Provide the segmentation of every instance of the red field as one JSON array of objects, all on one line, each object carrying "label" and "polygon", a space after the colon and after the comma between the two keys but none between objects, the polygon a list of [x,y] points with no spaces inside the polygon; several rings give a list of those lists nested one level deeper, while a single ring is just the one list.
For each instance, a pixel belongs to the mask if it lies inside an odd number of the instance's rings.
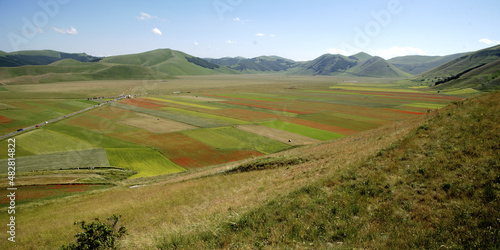
[{"label": "red field", "polygon": [[12,121],[14,120],[8,117],[2,116],[0,114],[0,124],[4,124]]},{"label": "red field", "polygon": [[[16,203],[23,202],[34,201],[40,199],[52,198],[56,198],[73,194],[85,192],[108,187],[104,185],[78,184],[58,184],[56,185],[45,185],[25,186],[17,187],[16,196]],[[0,205],[8,204],[10,201],[7,196],[9,191],[5,189],[1,189],[0,192],[1,197],[0,201]]]},{"label": "red field", "polygon": [[280,120],[296,124],[319,129],[336,133],[344,135],[351,135],[355,133],[358,133],[359,131],[354,130],[326,124],[316,122],[302,119],[298,118],[288,118],[284,119],[280,119]]},{"label": "red field", "polygon": [[230,151],[226,150],[218,150],[207,145],[199,141],[180,133],[155,134],[148,132],[142,132],[140,133],[130,133],[126,134],[122,133],[114,133],[108,134],[114,137],[143,145],[146,145],[158,149],[163,155],[182,167],[186,167],[190,168],[201,167],[244,159],[253,156],[259,156],[264,154],[251,150]]},{"label": "red field", "polygon": [[121,101],[120,102],[120,103],[129,105],[134,106],[151,109],[157,109],[166,106],[162,105],[150,102],[151,101],[147,99],[137,98],[135,99],[125,99]]}]

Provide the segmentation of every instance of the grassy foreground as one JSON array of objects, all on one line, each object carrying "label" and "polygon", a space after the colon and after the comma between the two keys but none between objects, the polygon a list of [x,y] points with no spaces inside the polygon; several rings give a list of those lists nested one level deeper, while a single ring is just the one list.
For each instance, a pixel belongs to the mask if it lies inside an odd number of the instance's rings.
[{"label": "grassy foreground", "polygon": [[[122,249],[176,248],[185,249],[235,248],[285,248],[292,247],[322,249],[335,247],[362,248],[499,248],[500,228],[499,195],[500,187],[500,117],[499,92],[454,103],[439,111],[332,141],[286,151],[260,159],[163,176],[128,180],[111,189],[94,191],[88,194],[19,206],[16,244],[0,241],[0,249],[53,249],[72,241],[77,229],[72,222],[120,214],[130,234],[120,242]],[[6,211],[0,213],[0,221],[7,221]],[[132,189],[131,185],[144,185]]]}]

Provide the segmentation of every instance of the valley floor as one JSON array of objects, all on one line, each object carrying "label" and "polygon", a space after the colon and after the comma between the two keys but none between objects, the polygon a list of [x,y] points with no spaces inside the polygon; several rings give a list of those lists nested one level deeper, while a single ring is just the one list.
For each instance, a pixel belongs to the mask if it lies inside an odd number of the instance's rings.
[{"label": "valley floor", "polygon": [[[241,161],[211,166],[165,175],[124,179],[135,173],[107,167],[92,173],[74,169],[68,175],[54,169],[46,172],[44,181],[28,173],[23,178],[31,178],[28,183],[80,182],[113,185],[76,195],[34,201],[19,205],[16,223],[17,232],[15,245],[2,240],[0,244],[1,249],[56,248],[73,241],[78,229],[72,222],[120,214],[129,234],[120,241],[120,247],[125,249],[178,248],[182,249],[231,248],[262,248],[294,247],[316,249],[338,247],[357,248],[437,248],[443,245],[452,248],[499,248],[500,208],[499,116],[498,93],[486,94],[466,100],[458,97],[418,93],[409,88],[407,93],[395,92],[390,86],[381,85],[384,91],[372,92],[368,86],[327,82],[321,78],[314,78],[307,87],[300,78],[290,79],[273,79],[281,84],[266,88],[267,93],[285,91],[280,100],[278,94],[259,95],[251,91],[256,85],[241,89],[237,86],[227,86],[224,92],[208,88],[202,88],[204,98],[231,100],[226,104],[192,101],[194,93],[189,98],[155,97],[160,99],[135,100],[137,105],[120,104],[143,108],[149,112],[125,119],[115,112],[84,114],[87,118],[58,124],[53,129],[39,130],[36,138],[45,138],[71,132],[68,126],[92,126],[83,122],[105,116],[111,120],[114,113],[119,118],[114,127],[124,134],[118,135],[115,130],[103,130],[106,137],[101,142],[117,146],[103,149],[88,141],[76,145],[87,154],[77,154],[81,159],[94,155],[107,155],[109,161],[126,163],[155,158],[154,164],[175,166],[169,159],[158,156],[162,151],[152,151],[116,137],[126,135],[134,141],[134,126],[154,128],[159,124],[180,128],[167,117],[155,117],[154,104],[182,114],[205,111],[200,117],[213,119],[212,107],[220,105],[239,105],[254,113],[267,109],[263,116],[275,115],[272,104],[286,101],[288,109],[278,111],[287,120],[259,120],[257,124],[235,124],[237,117],[216,118],[233,125],[220,129],[207,127],[199,129],[224,137],[228,144],[207,141],[197,130],[186,130],[183,138],[197,138],[221,148],[234,141],[227,136],[240,127],[250,130],[263,125],[270,131],[280,129],[288,133],[297,133],[298,119],[307,118],[326,124],[328,116],[311,113],[300,114],[315,107],[339,107],[326,101],[348,96],[355,98],[341,100],[351,103],[357,112],[376,110],[390,119],[383,122],[380,118],[345,113],[329,120],[351,121],[350,127],[359,129],[354,133],[339,127],[343,137],[323,139],[315,130],[301,128],[317,143],[283,151],[277,150],[247,158]],[[46,162],[62,153],[48,144],[23,148],[27,158],[37,147]],[[307,106],[297,104],[311,93],[324,102]],[[266,86],[270,80],[258,79],[258,86]],[[8,213],[0,212],[0,221],[7,221]],[[380,100],[386,100],[383,106],[359,107],[380,104]],[[65,140],[66,145],[71,147],[71,140]],[[283,112],[292,113],[292,117],[285,116]],[[189,84],[190,78],[180,80]],[[432,110],[449,104],[444,109]],[[219,81],[216,77],[206,81]],[[299,91],[302,98],[295,98]],[[148,118],[147,124],[139,123]]]}]

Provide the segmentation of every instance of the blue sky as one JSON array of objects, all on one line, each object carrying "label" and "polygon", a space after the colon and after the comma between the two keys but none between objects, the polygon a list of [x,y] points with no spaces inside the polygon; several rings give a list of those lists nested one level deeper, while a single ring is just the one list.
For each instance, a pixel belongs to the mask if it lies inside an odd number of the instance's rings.
[{"label": "blue sky", "polygon": [[77,0],[20,0],[14,1],[0,0],[0,50],[5,51],[49,49],[74,53],[84,52],[91,55],[104,56],[138,53],[161,48],[169,48],[182,51],[195,56],[217,58],[229,56],[254,57],[264,55],[275,55],[297,60],[310,60],[326,53],[350,55],[362,51],[388,59],[396,56],[417,54],[422,55],[445,55],[454,53],[472,51],[500,44],[500,0],[478,0],[474,1],[456,0],[370,0],[348,1],[326,0],[299,1],[295,0],[218,0],[153,1]]}]

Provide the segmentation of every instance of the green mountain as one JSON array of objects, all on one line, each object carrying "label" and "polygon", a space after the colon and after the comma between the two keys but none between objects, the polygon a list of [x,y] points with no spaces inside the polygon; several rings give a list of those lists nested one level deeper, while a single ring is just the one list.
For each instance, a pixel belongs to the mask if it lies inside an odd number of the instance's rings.
[{"label": "green mountain", "polygon": [[64,59],[72,59],[83,62],[93,62],[98,61],[102,58],[88,55],[84,53],[69,53],[61,52],[50,50],[32,50],[28,51],[20,51],[8,53],[0,51],[0,67],[16,67],[26,65],[47,65],[54,62]]},{"label": "green mountain", "polygon": [[432,69],[466,54],[468,53],[458,53],[454,54],[445,56],[426,56],[414,55],[397,57],[387,60],[392,64],[401,70],[405,72],[413,75],[417,75]]},{"label": "green mountain", "polygon": [[212,63],[206,60],[186,54],[182,52],[169,49],[159,49],[142,53],[116,56],[107,57],[101,60],[102,63],[116,64],[133,65],[141,66],[163,73],[171,75],[203,75],[224,73],[229,74],[233,74],[238,72],[227,67]]},{"label": "green mountain", "polygon": [[317,75],[337,75],[343,73],[349,69],[357,65],[358,61],[357,59],[353,59],[342,55],[325,54],[311,61],[304,62],[299,65],[294,69],[289,71],[296,74]]},{"label": "green mountain", "polygon": [[228,57],[217,59],[210,59],[212,58],[204,59],[212,63],[227,67],[238,71],[247,73],[268,72],[275,72],[284,71],[297,65],[295,61],[288,59],[276,56],[259,56],[261,57],[250,58],[236,57],[234,58]]},{"label": "green mountain", "polygon": [[[239,73],[238,72],[226,67],[211,63],[203,59],[186,54],[182,52],[166,49],[159,49],[142,53],[107,57],[97,62],[82,62],[76,59],[71,58],[53,61],[52,63],[45,65],[27,65],[16,67],[0,67],[0,78],[3,82],[11,84],[22,83],[38,83],[60,81],[133,79],[161,79],[170,78],[175,75],[199,75],[218,74],[222,73],[229,74]],[[18,54],[27,54],[55,58],[61,52],[51,51],[31,51],[29,52],[14,52]]]},{"label": "green mountain", "polygon": [[352,75],[359,76],[373,77],[396,78],[406,78],[411,77],[411,75],[402,71],[382,58],[377,56],[376,56],[364,61],[359,62],[355,67],[348,70],[347,73]]},{"label": "green mountain", "polygon": [[361,53],[358,53],[354,55],[349,56],[349,58],[361,61],[367,60],[371,58],[372,58],[372,56],[366,53],[363,52],[359,52]]},{"label": "green mountain", "polygon": [[242,73],[280,73],[302,75],[317,75],[395,78],[409,78],[412,74],[421,73],[417,77],[410,80],[421,85],[436,85],[436,88],[447,88],[453,84],[453,88],[474,88],[480,90],[496,89],[498,85],[498,67],[500,55],[500,47],[496,46],[491,48],[467,54],[456,54],[445,56],[412,56],[398,57],[388,60],[362,52],[351,56],[325,54],[311,61],[299,62],[276,56],[262,56],[253,58],[231,57],[216,59],[202,59],[182,52],[169,49],[160,49],[140,53],[107,57],[102,59],[84,54],[71,54],[51,50],[7,52],[0,51],[0,78],[10,83],[110,79],[140,79],[153,78],[157,79],[178,75],[237,74]]},{"label": "green mountain", "polygon": [[8,84],[27,83],[39,83],[63,81],[105,80],[130,79],[160,79],[171,78],[171,76],[140,65],[111,64],[98,62],[82,62],[72,59],[64,59],[48,65],[28,65],[17,67],[0,67],[0,78],[3,82]]},{"label": "green mountain", "polygon": [[302,63],[295,68],[288,71],[294,74],[330,75],[352,76],[373,77],[398,78],[406,78],[411,77],[411,75],[400,70],[382,58],[380,57],[373,57],[365,53],[359,53],[355,55],[347,57],[342,55],[325,54],[311,61]]},{"label": "green mountain", "polygon": [[467,54],[453,60],[440,66],[421,74],[412,81],[417,82],[424,83],[427,85],[433,85],[436,89],[459,88],[472,88],[478,90],[487,90],[500,89],[500,45],[492,47]]}]

